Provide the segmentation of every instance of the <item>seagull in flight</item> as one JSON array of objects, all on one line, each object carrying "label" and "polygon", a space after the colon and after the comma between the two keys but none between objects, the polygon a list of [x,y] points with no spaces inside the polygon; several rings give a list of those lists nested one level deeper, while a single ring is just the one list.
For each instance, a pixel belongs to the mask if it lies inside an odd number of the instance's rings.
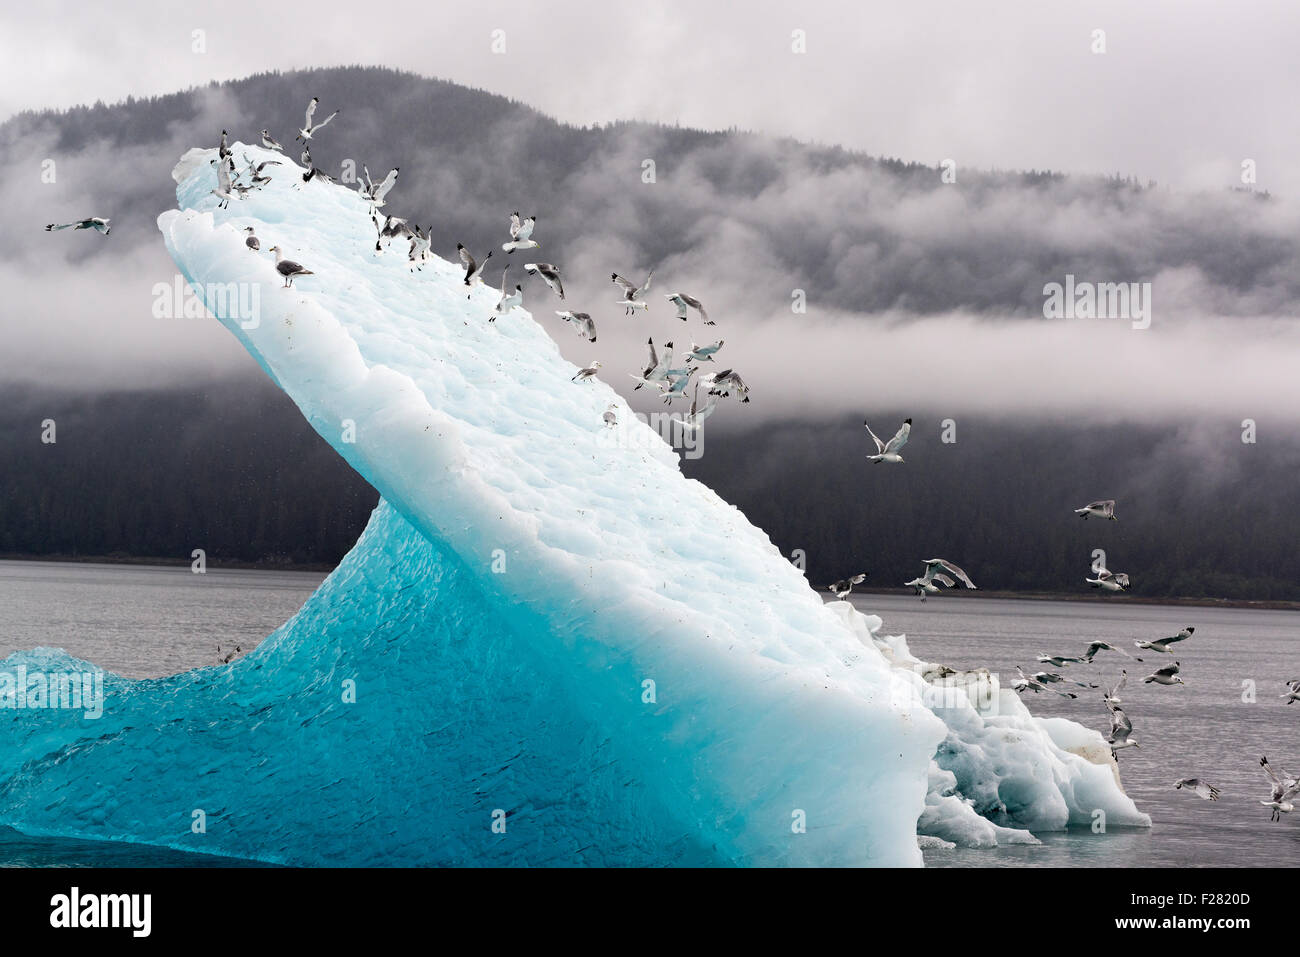
[{"label": "seagull in flight", "polygon": [[1180,663],[1176,661],[1172,664],[1158,669],[1150,675],[1143,679],[1143,683],[1157,683],[1163,685],[1185,684],[1184,680],[1178,676],[1180,669]]},{"label": "seagull in flight", "polygon": [[503,244],[502,249],[510,254],[519,249],[540,248],[540,242],[530,239],[536,224],[536,216],[531,216],[526,219],[521,220],[519,212],[515,211],[511,216],[511,224],[510,229],[511,241]]},{"label": "seagull in flight", "polygon": [[1203,799],[1212,802],[1218,800],[1221,794],[1220,789],[1208,783],[1197,778],[1183,778],[1174,783],[1174,789],[1188,789]]},{"label": "seagull in flight", "polygon": [[517,284],[513,292],[508,293],[506,287],[506,277],[508,273],[509,265],[503,271],[502,278],[501,297],[498,303],[494,308],[494,314],[489,317],[489,322],[494,322],[497,317],[508,313],[517,306],[522,306],[523,296],[522,286]]},{"label": "seagull in flight", "polygon": [[71,228],[78,230],[92,229],[103,235],[107,236],[111,230],[109,218],[99,217],[90,217],[65,224],[49,224],[45,227],[46,231],[56,231]]},{"label": "seagull in flight", "polygon": [[1093,683],[1064,678],[1061,674],[1053,672],[1037,672],[1031,677],[1035,680],[1045,685],[1050,684],[1069,682],[1083,688],[1095,689],[1099,686]]},{"label": "seagull in flight", "polygon": [[1103,700],[1109,710],[1121,703],[1119,694],[1126,684],[1127,680],[1127,674],[1126,670],[1122,670],[1119,681],[1104,695]]},{"label": "seagull in flight", "polygon": [[1112,521],[1117,521],[1114,511],[1116,502],[1112,500],[1100,500],[1074,510],[1075,514],[1079,515],[1085,520],[1091,516]]},{"label": "seagull in flight", "polygon": [[281,144],[276,141],[269,133],[267,129],[260,130],[261,142],[264,148],[277,151],[283,152],[283,148]]},{"label": "seagull in flight", "polygon": [[943,559],[931,559],[924,562],[926,569],[924,575],[904,583],[905,586],[913,586],[924,601],[927,594],[935,594],[940,591],[933,583],[936,579],[949,588],[955,588],[958,580],[968,589],[976,589],[974,583],[961,568]]},{"label": "seagull in flight", "polygon": [[460,259],[465,269],[464,285],[471,288],[471,293],[474,285],[482,282],[482,275],[489,259],[493,255],[492,250],[488,252],[482,263],[478,263],[465,247],[457,242],[457,248]]},{"label": "seagull in flight", "polygon": [[593,343],[596,341],[596,329],[594,321],[587,312],[557,311],[556,314],[575,327],[578,335]]},{"label": "seagull in flight", "polygon": [[1138,742],[1130,737],[1133,729],[1131,721],[1120,706],[1110,706],[1111,730],[1107,743],[1111,746],[1112,756],[1118,751],[1128,747],[1139,747]]},{"label": "seagull in flight", "polygon": [[337,116],[340,111],[336,110],[318,124],[313,124],[313,118],[319,102],[318,97],[313,97],[306,108],[305,117],[305,125],[298,133],[297,139],[301,140],[305,143],[310,140],[319,129],[323,128]]},{"label": "seagull in flight", "polygon": [[1170,653],[1169,645],[1188,639],[1193,635],[1195,630],[1194,626],[1188,626],[1175,635],[1149,642],[1135,639],[1136,646],[1141,649],[1154,651],[1160,653]]},{"label": "seagull in flight", "polygon": [[1040,663],[1049,664],[1055,667],[1062,667],[1069,664],[1077,663],[1081,663],[1085,660],[1079,657],[1058,655],[1051,655],[1039,654],[1036,659]]},{"label": "seagull in flight", "polygon": [[1088,663],[1091,663],[1096,655],[1101,651],[1114,651],[1126,657],[1134,658],[1134,660],[1141,661],[1141,658],[1137,658],[1121,648],[1101,640],[1093,640],[1089,645],[1083,656],[1083,660]]},{"label": "seagull in flight", "polygon": [[1095,571],[1097,577],[1093,579],[1085,578],[1085,582],[1092,587],[1114,592],[1127,591],[1130,587],[1130,579],[1126,573],[1112,573],[1105,568]]},{"label": "seagull in flight", "polygon": [[1285,683],[1289,689],[1287,693],[1280,696],[1285,699],[1288,705],[1300,699],[1300,679],[1293,679]]},{"label": "seagull in flight", "polygon": [[560,299],[565,300],[565,295],[559,271],[554,265],[547,263],[526,263],[524,267],[525,271],[530,274],[539,275],[550,289],[558,295]]},{"label": "seagull in flight", "polygon": [[847,597],[852,591],[853,585],[860,584],[866,580],[867,573],[860,573],[849,578],[835,582],[828,586],[828,589],[836,598],[841,600]]},{"label": "seagull in flight", "polygon": [[625,315],[632,315],[637,308],[648,310],[649,306],[643,297],[650,287],[655,270],[651,270],[643,284],[639,287],[634,285],[628,280],[616,273],[611,273],[611,281],[620,286],[624,293],[624,297],[620,302],[625,308]]},{"label": "seagull in flight", "polygon": [[667,372],[671,365],[673,344],[671,340],[664,344],[664,353],[662,357],[657,354],[652,337],[648,339],[649,357],[648,363],[640,375],[633,374],[632,378],[636,379],[638,383],[634,388],[634,392],[647,384],[656,384],[664,381],[667,377]]},{"label": "seagull in flight", "polygon": [[1077,693],[1063,691],[1050,687],[1038,680],[1037,676],[1026,676],[1021,668],[1017,666],[1019,678],[1012,681],[1011,686],[1019,695],[1028,689],[1038,693],[1045,691],[1051,691],[1061,696],[1073,699],[1078,697]]},{"label": "seagull in flight", "polygon": [[386,196],[394,186],[399,172],[399,168],[394,168],[377,184],[372,181],[369,175],[367,166],[363,165],[364,184],[358,180],[358,192],[370,206],[372,210],[384,206],[386,201]]},{"label": "seagull in flight", "polygon": [[1300,782],[1283,771],[1281,777],[1269,764],[1267,757],[1261,757],[1260,764],[1270,781],[1272,787],[1269,801],[1259,801],[1262,805],[1272,808],[1271,821],[1279,821],[1281,813],[1287,813],[1294,810],[1294,804],[1292,800],[1300,790]]},{"label": "seagull in flight", "polygon": [[699,367],[690,367],[684,371],[672,370],[665,371],[665,380],[660,383],[661,393],[664,397],[664,403],[668,404],[675,398],[684,397],[686,388],[690,383],[690,379]]},{"label": "seagull in flight", "polygon": [[708,318],[707,312],[700,301],[688,295],[680,293],[674,293],[665,295],[666,299],[674,304],[677,310],[676,316],[683,321],[687,321],[688,315],[688,308],[696,310],[706,325],[715,325],[716,323]]},{"label": "seagull in flight", "polygon": [[886,443],[873,433],[868,423],[864,421],[864,425],[877,448],[877,455],[867,455],[868,460],[876,464],[884,462],[900,464],[905,461],[899,453],[909,439],[912,424],[912,420],[909,416],[904,422],[896,434]]},{"label": "seagull in flight", "polygon": [[283,251],[278,245],[270,248],[270,252],[276,253],[276,268],[278,273],[285,278],[284,288],[291,287],[294,279],[299,276],[306,275],[314,275],[314,273],[295,261],[285,259]]},{"label": "seagull in flight", "polygon": [[690,350],[686,358],[686,362],[714,362],[713,355],[721,349],[724,344],[724,340],[719,340],[712,344],[704,346],[697,346],[693,341]]},{"label": "seagull in flight", "polygon": [[231,174],[233,167],[233,160],[227,157],[221,160],[217,166],[218,187],[210,192],[219,198],[218,208],[228,208],[228,204],[233,194]]},{"label": "seagull in flight", "polygon": [[728,398],[733,391],[742,397],[742,404],[750,402],[748,386],[734,369],[725,369],[720,372],[703,376],[700,381],[709,385],[709,394]]}]

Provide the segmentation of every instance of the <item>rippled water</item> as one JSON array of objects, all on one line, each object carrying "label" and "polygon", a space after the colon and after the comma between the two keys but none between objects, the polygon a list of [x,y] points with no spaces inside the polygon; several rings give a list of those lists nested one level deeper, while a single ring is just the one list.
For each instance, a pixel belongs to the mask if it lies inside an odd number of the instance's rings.
[{"label": "rippled water", "polygon": [[[1142,664],[1105,651],[1090,665],[1075,663],[1062,671],[1066,676],[1108,686],[1127,668],[1131,679],[1121,696],[1141,747],[1120,752],[1120,770],[1125,789],[1154,821],[1150,831],[1116,831],[1096,836],[1089,830],[1039,834],[1045,846],[925,852],[928,866],[1284,866],[1300,862],[1300,811],[1270,824],[1269,811],[1258,803],[1269,791],[1258,761],[1262,754],[1296,774],[1300,769],[1300,705],[1283,704],[1284,679],[1300,677],[1300,612],[1137,604],[1100,598],[1074,602],[963,598],[945,595],[924,602],[909,596],[853,596],[856,606],[884,617],[886,633],[906,633],[914,655],[958,668],[986,667],[1014,678],[1016,664],[1027,670],[1053,670],[1035,661],[1038,653],[1080,655],[1092,639],[1103,639],[1144,657]],[[1109,720],[1098,691],[1071,687],[1081,696],[1073,701],[1049,693],[1030,694],[1029,707],[1037,714],[1067,717],[1108,734]],[[1132,641],[1171,635],[1189,624],[1196,634],[1167,655],[1138,651]],[[1206,778],[1224,792],[1214,804],[1171,786],[1179,777]],[[1143,685],[1141,677],[1177,659],[1187,686]],[[1255,683],[1257,701],[1242,701],[1246,682]]]},{"label": "rippled water", "polygon": [[[1091,639],[1101,638],[1145,656],[1141,664],[1104,651],[1093,665],[1069,665],[1068,676],[1109,685],[1126,666],[1131,680],[1122,697],[1142,746],[1120,754],[1125,788],[1155,823],[1150,831],[1039,833],[1043,846],[925,852],[929,867],[1287,865],[1300,860],[1300,811],[1274,825],[1259,801],[1268,791],[1257,758],[1266,753],[1275,764],[1300,772],[1300,706],[1282,704],[1283,680],[1300,676],[1300,612],[1143,605],[1104,599],[1074,602],[963,598],[946,595],[923,602],[909,596],[853,596],[858,608],[883,616],[887,633],[905,633],[916,656],[960,668],[984,667],[1013,676],[1015,665],[1038,671],[1037,653],[1080,654]],[[56,647],[125,676],[154,677],[215,663],[217,644],[249,650],[296,611],[324,577],[320,573],[213,570],[196,576],[185,566],[176,568],[0,561],[0,657],[42,645]],[[0,866],[89,865],[205,865],[231,862],[166,849],[31,837],[0,827]],[[1109,725],[1099,691],[1078,689],[1077,701],[1039,693],[1029,703],[1036,714],[1068,717],[1105,732]],[[1132,641],[1170,635],[1187,624],[1197,632],[1171,656],[1137,652]],[[1176,660],[1188,686],[1142,685],[1143,667]],[[1191,776],[1206,778],[1224,791],[1215,804],[1172,789],[1174,779]],[[1244,682],[1255,682],[1257,702],[1243,702]]]}]

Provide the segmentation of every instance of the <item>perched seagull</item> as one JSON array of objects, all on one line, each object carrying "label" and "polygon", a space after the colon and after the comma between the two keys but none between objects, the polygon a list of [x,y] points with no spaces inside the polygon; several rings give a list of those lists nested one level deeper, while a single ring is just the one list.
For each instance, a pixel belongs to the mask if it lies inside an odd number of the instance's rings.
[{"label": "perched seagull", "polygon": [[620,286],[624,293],[624,297],[620,302],[625,308],[625,315],[632,315],[637,308],[648,310],[649,306],[642,297],[649,290],[654,272],[652,268],[642,286],[638,287],[616,273],[611,273],[611,281]]},{"label": "perched seagull", "polygon": [[284,288],[292,286],[294,278],[304,275],[314,275],[314,273],[295,261],[285,259],[283,251],[278,245],[271,247],[269,251],[276,254],[276,268],[279,274],[285,278]]},{"label": "perched seagull", "polygon": [[525,263],[524,268],[526,273],[540,275],[548,287],[563,300],[565,296],[559,272],[556,266],[546,263]]},{"label": "perched seagull", "polygon": [[875,444],[877,448],[877,455],[867,455],[868,460],[876,464],[883,462],[900,464],[905,461],[899,453],[910,437],[912,419],[908,417],[898,431],[888,443],[884,443],[870,428],[869,424],[864,421],[864,425]]},{"label": "perched seagull", "polygon": [[1164,666],[1143,679],[1143,683],[1157,683],[1163,685],[1185,684],[1184,680],[1178,676],[1180,669],[1179,661],[1170,665]]},{"label": "perched seagull", "polygon": [[977,589],[973,582],[961,568],[943,559],[931,559],[924,562],[926,569],[924,575],[904,583],[905,586],[912,586],[923,599],[928,594],[936,594],[940,590],[932,583],[936,578],[947,587],[952,588],[956,587],[955,579],[961,581],[967,589]]},{"label": "perched seagull", "polygon": [[603,414],[603,420],[606,426],[611,428],[617,426],[617,416],[616,412],[617,404],[611,404]]},{"label": "perched seagull", "polygon": [[704,346],[697,346],[693,341],[689,353],[686,358],[686,362],[714,362],[714,354],[721,349],[724,344],[724,340],[719,340],[712,344]]},{"label": "perched seagull", "polygon": [[1085,660],[1079,657],[1055,655],[1049,655],[1041,654],[1037,656],[1037,661],[1040,663],[1050,664],[1054,667],[1062,667],[1068,664],[1081,663]]},{"label": "perched seagull", "polygon": [[45,227],[46,231],[56,231],[71,228],[79,230],[86,229],[93,229],[103,235],[107,236],[111,230],[109,218],[97,217],[89,217],[80,220],[64,224],[50,224]]},{"label": "perched seagull", "polygon": [[1104,568],[1095,572],[1097,577],[1093,579],[1085,578],[1085,582],[1095,588],[1099,588],[1109,591],[1116,592],[1128,590],[1130,586],[1130,579],[1126,573],[1112,573]]},{"label": "perched seagull", "polygon": [[828,590],[835,595],[836,599],[845,599],[852,591],[853,585],[860,584],[866,580],[867,573],[860,573],[844,580],[837,581],[828,586]]},{"label": "perched seagull", "polygon": [[1262,757],[1259,762],[1272,784],[1272,788],[1269,800],[1259,802],[1264,806],[1272,808],[1271,821],[1280,821],[1280,814],[1295,810],[1292,800],[1300,790],[1300,782],[1284,771],[1281,777],[1273,770],[1266,757]]},{"label": "perched seagull", "polygon": [[1139,747],[1138,742],[1130,737],[1133,729],[1131,721],[1121,707],[1113,705],[1110,709],[1111,719],[1111,731],[1108,740],[1113,755],[1118,751],[1128,747]]},{"label": "perched seagull", "polygon": [[1114,514],[1115,500],[1101,500],[1089,504],[1081,508],[1074,510],[1075,514],[1079,515],[1085,520],[1091,516],[1113,521],[1117,520]]},{"label": "perched seagull", "polygon": [[218,187],[210,192],[215,195],[219,198],[218,208],[228,208],[228,204],[233,195],[231,173],[233,161],[228,159],[222,159],[217,166]]},{"label": "perched seagull", "polygon": [[260,130],[261,142],[264,148],[273,150],[283,152],[283,148],[281,144],[276,141],[269,133],[267,129]]},{"label": "perched seagull", "polygon": [[1197,778],[1185,778],[1174,782],[1174,789],[1188,789],[1203,799],[1209,801],[1218,801],[1221,791],[1216,787]]},{"label": "perched seagull", "polygon": [[427,232],[422,231],[417,223],[413,228],[410,237],[410,246],[408,250],[408,261],[413,269],[422,270],[422,266],[429,258],[431,246],[431,239]]},{"label": "perched seagull", "polygon": [[255,235],[255,231],[254,227],[250,226],[243,229],[247,236],[245,243],[248,248],[256,252],[260,250],[260,241]]},{"label": "perched seagull", "polygon": [[536,222],[536,216],[531,216],[521,221],[520,215],[517,211],[512,213],[510,230],[511,241],[503,244],[502,249],[510,254],[519,249],[540,248],[540,243],[531,238]]},{"label": "perched seagull", "polygon": [[668,404],[675,398],[684,397],[686,387],[689,385],[692,375],[697,371],[697,367],[692,367],[682,372],[670,371],[665,373],[666,379],[660,383],[661,391],[664,397],[664,403]]},{"label": "perched seagull", "polygon": [[237,655],[241,653],[242,649],[238,644],[233,651],[223,654],[220,644],[217,648],[218,663],[222,664],[229,664]]},{"label": "perched seagull", "polygon": [[1169,645],[1191,638],[1196,628],[1189,625],[1176,635],[1149,642],[1135,639],[1136,646],[1142,649],[1154,651],[1160,653],[1170,653]]},{"label": "perched seagull", "polygon": [[700,381],[709,383],[709,394],[724,397],[729,397],[733,391],[742,397],[742,403],[750,403],[748,386],[734,369],[727,369],[704,378]]},{"label": "perched seagull", "polygon": [[664,297],[675,305],[677,311],[676,316],[683,321],[687,321],[689,308],[696,310],[706,325],[715,325],[716,323],[708,318],[707,312],[700,301],[688,295],[679,293],[671,293]]},{"label": "perched seagull", "polygon": [[1102,651],[1114,651],[1126,657],[1131,657],[1138,661],[1143,660],[1131,655],[1123,649],[1101,640],[1093,640],[1089,645],[1083,656],[1084,661],[1091,663],[1096,654]]},{"label": "perched seagull", "polygon": [[323,128],[337,116],[339,111],[335,111],[318,124],[313,124],[313,118],[318,105],[318,97],[313,97],[306,108],[304,128],[300,129],[296,138],[307,143],[319,129]]},{"label": "perched seagull", "polygon": [[588,313],[577,313],[569,311],[557,311],[556,314],[566,321],[574,325],[578,334],[594,344],[596,340],[596,329],[594,321]]},{"label": "perched seagull", "polygon": [[570,381],[587,381],[596,375],[601,366],[600,361],[593,361],[591,366],[580,369]]},{"label": "perched seagull", "polygon": [[471,293],[474,285],[482,282],[482,275],[489,259],[493,254],[491,250],[480,264],[475,259],[463,245],[458,243],[457,248],[461,261],[465,269],[464,285],[471,288]]},{"label": "perched seagull", "polygon": [[681,421],[683,428],[693,431],[702,427],[703,423],[716,409],[719,399],[715,396],[709,395],[704,406],[700,407],[699,396],[699,382],[695,386],[691,408],[689,412]]},{"label": "perched seagull", "polygon": [[1122,670],[1120,678],[1116,685],[1107,692],[1103,699],[1108,709],[1118,706],[1121,702],[1119,694],[1124,687],[1127,681],[1127,674],[1126,670]]},{"label": "perched seagull", "polygon": [[1057,689],[1048,687],[1035,677],[1026,676],[1021,668],[1017,665],[1018,678],[1012,682],[1011,686],[1019,695],[1028,689],[1038,693],[1045,691],[1051,691],[1061,696],[1073,699],[1078,697],[1077,693],[1061,691]]},{"label": "perched seagull", "polygon": [[522,285],[517,284],[513,293],[508,293],[506,287],[506,278],[509,266],[503,270],[502,278],[501,297],[498,303],[494,308],[494,314],[489,317],[489,322],[494,322],[497,317],[507,314],[517,306],[521,306],[523,299]]},{"label": "perched seagull", "polygon": [[1280,696],[1285,699],[1288,705],[1300,699],[1300,679],[1294,679],[1287,682],[1288,692]]},{"label": "perched seagull", "polygon": [[649,362],[640,376],[635,375],[631,376],[639,382],[634,388],[634,392],[646,384],[655,384],[665,379],[667,370],[670,366],[673,347],[673,341],[665,342],[665,352],[663,357],[657,356],[652,337],[648,339],[649,355]]}]

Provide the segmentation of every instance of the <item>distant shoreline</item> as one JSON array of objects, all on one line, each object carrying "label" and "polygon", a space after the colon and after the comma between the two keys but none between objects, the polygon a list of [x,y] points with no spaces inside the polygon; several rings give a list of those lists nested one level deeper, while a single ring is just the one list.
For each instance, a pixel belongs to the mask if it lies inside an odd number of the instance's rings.
[{"label": "distant shoreline", "polygon": [[[90,564],[168,567],[189,567],[192,560],[183,558],[111,555],[107,556],[72,555],[31,555],[4,553],[0,555],[0,561],[33,562],[56,564]],[[224,569],[261,571],[332,572],[337,565],[318,563],[287,563],[253,562],[219,559],[208,559],[207,568],[217,570]]]},{"label": "distant shoreline", "polygon": [[[1129,594],[1100,596],[1096,593],[1023,592],[1000,590],[963,590],[953,593],[953,597],[980,599],[1003,599],[1089,603],[1097,602],[1198,607],[1211,607],[1300,611],[1300,601],[1239,599],[1208,597],[1141,596]],[[0,553],[0,561],[44,562],[54,564],[93,564],[168,567],[185,567],[191,565],[189,559],[113,555],[107,556],[29,555]],[[249,562],[229,560],[209,560],[208,567],[212,569],[330,573],[336,565],[317,563],[312,564]],[[853,595],[899,596],[909,594],[902,587],[894,589],[857,587]],[[817,591],[826,598],[826,590],[822,588]],[[944,595],[930,600],[943,601]]]}]

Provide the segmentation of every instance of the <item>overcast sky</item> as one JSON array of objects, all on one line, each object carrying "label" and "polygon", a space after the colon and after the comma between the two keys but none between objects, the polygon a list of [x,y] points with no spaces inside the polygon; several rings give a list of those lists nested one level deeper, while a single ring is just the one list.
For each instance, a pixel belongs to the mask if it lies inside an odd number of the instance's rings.
[{"label": "overcast sky", "polygon": [[[961,165],[1128,173],[1182,186],[1221,186],[1237,182],[1243,159],[1256,160],[1260,186],[1300,194],[1300,126],[1293,122],[1300,40],[1300,6],[1289,0],[1155,0],[1104,2],[910,0],[906,3],[751,0],[742,6],[693,0],[620,4],[587,0],[441,2],[393,0],[370,6],[326,0],[284,5],[282,17],[264,5],[151,0],[95,5],[59,1],[7,6],[0,16],[0,57],[10,81],[0,85],[0,117],[15,111],[174,91],[179,87],[266,70],[360,63],[389,65],[485,88],[525,101],[562,120],[579,123],[635,118],[714,128],[740,127],[840,144],[932,164],[951,158]],[[791,52],[794,30],[806,31],[806,54]],[[505,54],[492,53],[492,32],[505,30]],[[194,30],[205,30],[206,53],[192,52]],[[1105,53],[1093,53],[1093,30],[1105,30]]]},{"label": "overcast sky", "polygon": [[[257,72],[358,63],[404,68],[509,95],[573,124],[640,118],[710,128],[737,126],[932,164],[1133,174],[1191,191],[1239,185],[1242,160],[1255,160],[1259,184],[1289,198],[1259,219],[1263,236],[1290,236],[1300,204],[1300,124],[1294,123],[1300,5],[1282,2],[1058,2],[748,3],[742,8],[696,2],[389,2],[371,7],[322,0],[280,8],[142,0],[122,9],[58,2],[7,8],[0,16],[0,113],[156,94]],[[1242,418],[1269,408],[1300,411],[1300,327],[1264,303],[1250,328],[1215,321],[1213,299],[1195,277],[1159,276],[1157,284],[1174,314],[1210,311],[1205,322],[1134,333],[1124,326],[999,323],[960,314],[873,323],[829,310],[793,317],[785,290],[771,310],[747,302],[754,254],[745,244],[719,242],[708,276],[681,278],[707,287],[709,302],[748,307],[749,329],[729,341],[727,359],[767,392],[766,409],[786,414],[862,404],[862,389],[940,408],[959,403],[1052,414],[1082,408],[1094,415],[1180,415],[1191,409]],[[152,283],[172,267],[153,237],[148,245],[71,269],[41,252],[0,260],[8,307],[0,322],[11,362],[0,362],[0,378],[104,387],[142,382],[191,383],[251,365],[235,341],[208,320],[155,321],[148,312]],[[7,218],[43,223],[45,211],[24,180],[0,183]],[[1117,244],[1146,242],[1139,222],[1116,228],[1059,210],[1071,236],[1101,228]],[[607,357],[635,367],[645,347],[640,329],[601,334]],[[610,267],[608,240],[564,266],[603,279]],[[115,157],[81,157],[84,163],[121,163],[124,182],[155,159],[123,150]],[[789,361],[819,328],[836,347],[792,368]],[[225,122],[218,95],[196,125],[215,130]],[[1017,223],[1048,223],[1048,213],[1026,205]],[[566,355],[584,361],[583,344],[561,334]],[[922,197],[915,219],[933,215],[934,198]],[[792,32],[804,31],[807,53],[792,52]],[[505,53],[492,52],[495,30],[504,30]],[[194,30],[204,30],[204,53],[192,50]],[[1104,30],[1105,53],[1094,53],[1095,30]],[[588,291],[592,302],[610,294],[603,284]],[[82,234],[56,248],[76,252]],[[1081,361],[1104,351],[1107,362]],[[733,245],[740,262],[724,262]]]}]

